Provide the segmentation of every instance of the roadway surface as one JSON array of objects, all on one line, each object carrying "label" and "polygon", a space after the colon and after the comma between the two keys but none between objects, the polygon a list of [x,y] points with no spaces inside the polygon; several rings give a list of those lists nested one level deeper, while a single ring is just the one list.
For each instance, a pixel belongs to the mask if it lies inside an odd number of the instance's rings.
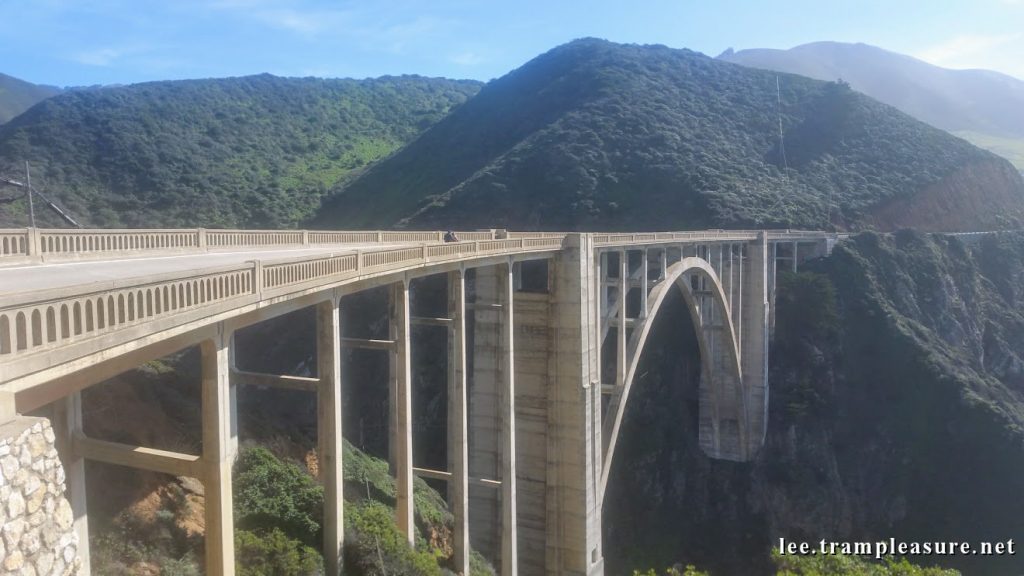
[{"label": "roadway surface", "polygon": [[166,256],[127,257],[117,260],[92,260],[34,263],[0,267],[0,295],[4,295],[75,286],[107,281],[174,272],[182,272],[242,264],[254,260],[270,261],[295,257],[340,255],[353,253],[360,249],[376,249],[393,247],[420,246],[423,242],[383,244],[379,243],[351,244],[340,244],[295,248],[252,249],[237,251],[211,252],[199,252]]}]

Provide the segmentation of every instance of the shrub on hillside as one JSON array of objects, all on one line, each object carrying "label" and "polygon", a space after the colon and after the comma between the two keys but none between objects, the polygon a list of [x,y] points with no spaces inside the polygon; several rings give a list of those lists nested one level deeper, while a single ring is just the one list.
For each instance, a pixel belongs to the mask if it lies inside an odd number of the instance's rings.
[{"label": "shrub on hillside", "polygon": [[345,558],[347,573],[358,576],[441,576],[441,570],[436,557],[429,552],[415,549],[409,546],[403,534],[397,529],[392,509],[378,502],[366,501],[346,509],[346,537]]},{"label": "shrub on hillside", "polygon": [[240,529],[264,533],[279,530],[287,537],[312,547],[319,547],[324,496],[323,490],[310,475],[296,465],[279,460],[265,448],[254,447],[243,450],[234,471],[234,506],[236,526]]},{"label": "shrub on hillside", "polygon": [[235,545],[236,567],[238,576],[313,576],[323,573],[322,558],[316,550],[288,537],[280,530],[275,528],[265,532],[258,533],[246,530],[237,530],[235,534]]}]

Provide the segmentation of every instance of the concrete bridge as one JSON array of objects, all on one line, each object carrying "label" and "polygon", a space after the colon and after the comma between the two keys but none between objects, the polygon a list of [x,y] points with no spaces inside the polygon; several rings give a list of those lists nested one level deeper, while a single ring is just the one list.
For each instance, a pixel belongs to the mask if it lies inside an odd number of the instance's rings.
[{"label": "concrete bridge", "polygon": [[[396,525],[413,542],[413,475],[444,480],[455,522],[455,563],[466,572],[471,541],[503,574],[602,574],[601,510],[618,434],[650,328],[669,292],[679,290],[688,306],[698,339],[702,366],[699,393],[699,442],[711,457],[740,461],[752,459],[764,441],[768,402],[767,364],[776,271],[829,252],[837,236],[821,232],[721,230],[638,234],[457,232],[458,242],[444,243],[440,232],[243,231],[222,230],[19,230],[0,230],[0,424],[30,412],[47,414],[53,423],[79,542],[88,543],[83,460],[88,459],[200,479],[206,494],[206,573],[234,574],[231,467],[237,452],[236,398],[249,385],[280,387],[317,395],[321,477],[325,487],[324,555],[329,574],[338,574],[343,541],[342,458],[342,347],[381,349],[390,356],[390,460],[397,487]],[[81,390],[144,363],[191,346],[200,346],[202,359],[202,454],[185,454],[91,439],[82,433]],[[448,332],[448,467],[442,471],[413,466],[410,325],[442,326]],[[235,331],[308,306],[316,309],[317,370],[315,378],[245,372],[233,365]],[[383,286],[389,293],[390,336],[379,340],[353,338],[338,313],[350,294]],[[410,311],[410,280],[443,274],[448,286],[448,313],[443,317],[415,317]],[[81,544],[79,554],[88,575],[88,544]]]}]

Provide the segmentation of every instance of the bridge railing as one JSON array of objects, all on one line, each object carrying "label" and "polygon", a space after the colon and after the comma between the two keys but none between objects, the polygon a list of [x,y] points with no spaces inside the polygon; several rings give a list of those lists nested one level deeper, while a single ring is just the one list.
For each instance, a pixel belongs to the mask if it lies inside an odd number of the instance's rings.
[{"label": "bridge railing", "polygon": [[[275,230],[179,229],[24,229],[0,229],[0,264],[29,261],[52,261],[103,258],[116,253],[119,257],[150,255],[157,253],[197,252],[245,247],[278,248],[318,245],[368,243],[443,242],[444,231],[339,231]],[[700,231],[623,234],[596,234],[594,240],[596,245],[658,243],[692,240],[753,240],[760,231],[744,230],[709,230]],[[477,241],[528,238],[564,238],[564,232],[507,232],[503,230],[457,231],[456,236],[463,241]],[[828,233],[793,230],[768,230],[768,238],[774,240],[820,239]]]},{"label": "bridge railing", "polygon": [[[199,252],[235,248],[280,248],[316,245],[371,243],[443,242],[445,232],[433,231],[345,231],[190,229],[49,229],[25,228],[21,229],[0,229],[0,264],[30,261],[54,261],[103,258],[115,254],[119,257],[152,255],[162,253]],[[460,240],[490,240],[505,236],[504,230],[484,230],[480,231],[459,231],[455,233]]]},{"label": "bridge railing", "polygon": [[844,235],[830,232],[791,230],[719,230],[646,233],[598,234],[593,235],[595,246],[620,245],[636,245],[693,241],[698,242],[752,241],[758,238],[761,233],[765,233],[768,239],[773,241],[784,240],[814,240],[835,239]]},{"label": "bridge railing", "polygon": [[4,230],[0,231],[0,258],[23,257],[29,255],[29,240],[28,229],[23,230]]},{"label": "bridge railing", "polygon": [[616,245],[667,243],[679,241],[749,241],[757,238],[759,231],[732,230],[710,230],[704,231],[669,232],[649,233],[597,234],[593,235],[593,241],[596,246]]},{"label": "bridge railing", "polygon": [[[385,247],[326,256],[251,261],[247,264],[116,280],[56,289],[0,295],[0,382],[44,368],[52,363],[77,357],[97,346],[104,348],[154,332],[269,299],[340,283],[350,279],[405,270],[440,262],[561,250],[563,236],[546,237],[466,241],[415,246]],[[140,332],[126,329],[147,324],[149,328]]]}]

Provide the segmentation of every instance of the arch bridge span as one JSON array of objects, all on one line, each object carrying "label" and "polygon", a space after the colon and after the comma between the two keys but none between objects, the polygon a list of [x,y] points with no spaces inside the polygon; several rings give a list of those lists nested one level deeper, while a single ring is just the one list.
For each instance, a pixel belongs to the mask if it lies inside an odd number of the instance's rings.
[{"label": "arch bridge span", "polygon": [[[442,232],[175,230],[64,230],[0,229],[0,424],[30,411],[49,410],[56,428],[79,540],[86,538],[84,459],[200,478],[206,490],[206,573],[234,574],[230,470],[237,451],[236,397],[249,385],[289,388],[317,395],[321,477],[325,485],[324,556],[329,574],[340,574],[342,542],[342,347],[381,349],[390,356],[389,454],[396,481],[396,523],[412,543],[414,536],[413,475],[443,480],[455,519],[455,566],[466,573],[471,543],[504,574],[602,574],[601,508],[618,434],[650,328],[669,292],[680,290],[693,320],[701,357],[699,441],[711,457],[741,461],[753,458],[764,441],[768,398],[767,367],[776,271],[830,252],[836,234],[796,231],[701,231],[625,234],[575,233],[517,233],[500,230],[457,232],[458,242],[444,243]],[[184,454],[103,441],[84,436],[79,391],[148,361],[198,344],[202,359],[202,454]],[[448,338],[447,468],[426,469],[413,466],[411,329],[413,323],[444,327]],[[308,306],[316,309],[316,376],[249,373],[233,365],[235,331]],[[382,286],[388,293],[389,337],[379,340],[352,338],[339,313],[348,295]],[[411,280],[438,274],[448,279],[448,312],[442,317],[413,317],[410,306]],[[88,574],[88,546],[81,546],[84,573]]]}]

